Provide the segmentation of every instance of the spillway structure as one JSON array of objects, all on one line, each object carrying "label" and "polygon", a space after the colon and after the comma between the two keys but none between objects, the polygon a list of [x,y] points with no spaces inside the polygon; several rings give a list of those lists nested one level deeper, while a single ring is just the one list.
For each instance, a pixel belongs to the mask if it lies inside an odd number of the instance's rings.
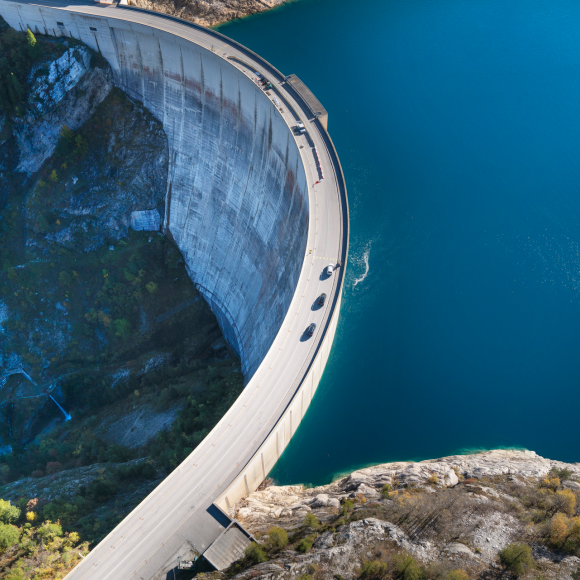
[{"label": "spillway structure", "polygon": [[[0,15],[17,30],[78,39],[100,53],[111,65],[116,85],[144,105],[162,122],[169,143],[170,159],[163,230],[179,247],[192,280],[213,310],[228,342],[240,357],[247,385],[234,404],[196,450],[66,576],[72,580],[164,579],[192,554],[203,554],[217,568],[223,568],[240,555],[249,538],[241,523],[232,520],[236,502],[258,488],[283,452],[305,414],[322,376],[337,326],[348,251],[349,222],[346,189],[341,165],[327,130],[328,113],[304,83],[295,75],[285,76],[263,58],[217,32],[171,17],[136,8],[97,4],[83,0],[0,1]],[[257,82],[264,76],[272,84],[267,90]],[[312,337],[305,332],[310,323],[317,324]],[[322,293],[328,295],[324,306],[317,301]],[[336,269],[327,275],[329,263]]]}]

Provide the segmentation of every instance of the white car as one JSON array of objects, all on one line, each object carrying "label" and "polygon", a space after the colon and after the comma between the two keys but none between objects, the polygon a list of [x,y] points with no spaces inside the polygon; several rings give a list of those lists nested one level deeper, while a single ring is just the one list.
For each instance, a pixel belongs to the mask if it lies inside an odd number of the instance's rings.
[{"label": "white car", "polygon": [[328,276],[332,275],[333,272],[335,267],[333,264],[329,264],[327,268],[326,272]]}]

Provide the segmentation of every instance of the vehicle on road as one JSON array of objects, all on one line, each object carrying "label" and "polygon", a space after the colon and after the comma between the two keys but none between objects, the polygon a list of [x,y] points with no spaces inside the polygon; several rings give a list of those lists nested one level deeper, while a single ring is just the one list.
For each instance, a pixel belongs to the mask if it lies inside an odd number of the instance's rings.
[{"label": "vehicle on road", "polygon": [[316,328],[316,324],[315,323],[311,323],[306,330],[306,333],[308,336],[312,336]]},{"label": "vehicle on road", "polygon": [[298,121],[294,129],[296,134],[305,134],[306,130],[303,123]]},{"label": "vehicle on road", "polygon": [[326,270],[326,272],[328,276],[332,275],[333,271],[334,271],[335,267],[333,264],[329,264]]},{"label": "vehicle on road", "polygon": [[325,303],[327,296],[325,293],[322,293],[318,299],[318,304],[321,306],[323,306]]}]

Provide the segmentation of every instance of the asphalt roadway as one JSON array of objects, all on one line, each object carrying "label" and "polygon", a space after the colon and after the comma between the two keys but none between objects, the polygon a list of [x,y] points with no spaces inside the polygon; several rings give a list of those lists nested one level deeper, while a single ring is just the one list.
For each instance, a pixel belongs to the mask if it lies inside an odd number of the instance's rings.
[{"label": "asphalt roadway", "polygon": [[[273,80],[277,90],[300,115],[318,152],[324,176],[320,183],[313,149],[305,136],[294,137],[298,142],[309,186],[310,216],[307,249],[298,285],[289,310],[271,347],[258,369],[234,404],[206,438],[178,468],[172,473],[66,576],[67,580],[116,580],[165,578],[157,572],[174,566],[176,554],[189,542],[200,552],[205,551],[230,521],[212,504],[227,488],[257,451],[270,432],[275,428],[289,403],[295,395],[316,354],[335,308],[339,307],[348,247],[348,208],[342,172],[330,139],[319,123],[282,79],[274,80],[271,71],[261,59],[252,60],[248,53],[223,37],[221,43],[212,31],[200,30],[174,20],[138,10],[78,2],[47,1],[25,3],[134,22],[167,31],[215,52],[222,57],[236,56]],[[344,264],[330,277],[323,273],[327,266],[340,261]],[[317,310],[313,306],[322,292],[328,294],[325,306]],[[312,321],[318,325],[313,337],[306,337],[305,330]],[[290,111],[282,104],[289,127],[296,123]],[[253,76],[242,64],[226,61],[248,76]]]}]

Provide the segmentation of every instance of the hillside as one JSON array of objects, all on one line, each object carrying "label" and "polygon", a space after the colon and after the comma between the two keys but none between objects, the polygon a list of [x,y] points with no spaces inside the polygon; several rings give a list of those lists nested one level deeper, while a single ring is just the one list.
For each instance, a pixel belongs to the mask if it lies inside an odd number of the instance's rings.
[{"label": "hillside", "polygon": [[359,470],[326,486],[308,489],[301,486],[269,486],[248,496],[232,508],[232,513],[259,541],[248,549],[247,557],[225,572],[205,575],[213,578],[329,580],[373,579],[436,580],[467,580],[517,577],[528,580],[578,580],[580,572],[580,464],[567,464],[542,458],[530,451],[496,450],[474,455],[456,456],[416,463],[404,462],[380,465]]}]

